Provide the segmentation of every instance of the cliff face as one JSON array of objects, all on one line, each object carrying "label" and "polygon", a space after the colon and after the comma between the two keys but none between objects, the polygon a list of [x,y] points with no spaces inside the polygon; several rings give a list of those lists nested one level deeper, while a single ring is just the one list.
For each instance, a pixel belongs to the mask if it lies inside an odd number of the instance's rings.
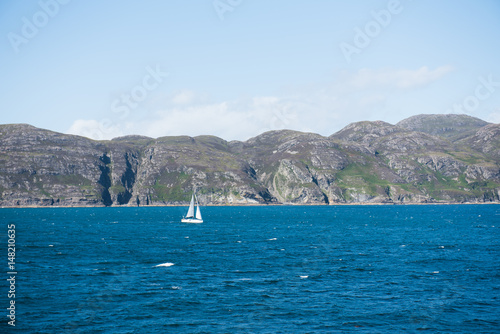
[{"label": "cliff face", "polygon": [[0,202],[3,206],[26,205],[96,205],[105,203],[106,191],[108,177],[106,169],[107,151],[105,145],[80,137],[65,135],[40,129],[27,125],[0,125]]},{"label": "cliff face", "polygon": [[139,136],[128,136],[106,141],[95,141],[81,137],[57,133],[21,124],[0,126],[0,206],[39,205],[55,206],[96,205],[100,206],[186,204],[195,186],[202,204],[246,204],[285,203],[308,204],[350,203],[500,202],[500,125],[487,123],[466,115],[422,115],[412,117],[395,125],[379,121],[353,123],[329,137],[287,130],[267,132],[244,142],[235,141],[229,142],[213,136],[151,138]]}]

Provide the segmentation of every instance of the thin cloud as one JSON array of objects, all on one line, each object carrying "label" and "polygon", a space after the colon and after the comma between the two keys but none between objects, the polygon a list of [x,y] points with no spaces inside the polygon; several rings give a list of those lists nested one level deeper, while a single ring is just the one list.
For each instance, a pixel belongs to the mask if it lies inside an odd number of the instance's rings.
[{"label": "thin cloud", "polygon": [[389,69],[378,70],[368,69],[362,69],[352,75],[347,76],[346,80],[349,85],[356,88],[383,87],[391,87],[401,89],[408,89],[425,86],[441,78],[454,69],[450,66],[441,66],[431,71],[426,65],[420,68],[415,70],[401,69],[402,70]]},{"label": "thin cloud", "polygon": [[120,124],[114,124],[109,121],[110,120],[104,119],[100,121],[94,120],[87,120],[79,119],[74,122],[66,132],[68,134],[78,135],[81,136],[97,140],[111,139],[115,137],[123,136],[124,132],[120,128]]},{"label": "thin cloud", "polygon": [[192,103],[195,97],[195,93],[191,91],[181,91],[172,98],[172,102],[175,104],[183,105]]},{"label": "thin cloud", "polygon": [[[179,91],[159,99],[160,103],[156,104],[156,111],[147,113],[147,117],[135,120],[115,120],[115,123],[91,120],[77,120],[67,132],[97,139],[108,139],[126,134],[139,134],[157,138],[162,136],[181,135],[195,136],[204,134],[217,136],[227,140],[244,140],[270,130],[287,129],[319,133],[323,135],[330,135],[350,123],[355,121],[380,119],[382,115],[398,114],[402,116],[412,104],[408,99],[423,98],[420,91],[407,95],[414,89],[420,89],[440,79],[453,69],[449,66],[443,66],[432,70],[424,66],[416,70],[372,69],[364,69],[354,73],[343,73],[327,84],[299,87],[289,90],[287,94],[271,96],[258,96],[219,102],[211,102],[209,96],[188,90]],[[405,93],[405,102],[401,102],[400,95]]]},{"label": "thin cloud", "polygon": [[497,124],[500,124],[500,109],[499,107],[496,111],[489,113],[489,114],[486,119],[486,121]]}]

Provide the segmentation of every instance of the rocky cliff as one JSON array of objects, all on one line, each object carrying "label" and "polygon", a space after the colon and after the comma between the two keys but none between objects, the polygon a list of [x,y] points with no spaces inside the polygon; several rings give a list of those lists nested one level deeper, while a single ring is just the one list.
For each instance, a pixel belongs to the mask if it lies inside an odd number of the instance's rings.
[{"label": "rocky cliff", "polygon": [[189,137],[185,136],[154,138],[139,136],[120,137],[109,141],[94,141],[83,137],[61,134],[24,124],[0,125],[0,206],[98,206],[186,204],[195,186],[202,204],[276,204],[283,203],[306,204],[357,203],[427,203],[500,202],[500,125],[487,123],[479,119],[463,115],[419,115],[404,120],[395,125],[379,121],[353,123],[329,137],[287,130],[267,132],[244,142],[228,141],[212,136]]}]

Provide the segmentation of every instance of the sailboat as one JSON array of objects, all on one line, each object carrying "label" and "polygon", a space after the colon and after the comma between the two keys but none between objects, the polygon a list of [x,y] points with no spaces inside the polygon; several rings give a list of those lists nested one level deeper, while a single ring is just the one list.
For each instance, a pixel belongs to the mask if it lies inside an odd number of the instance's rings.
[{"label": "sailboat", "polygon": [[[203,218],[202,220],[201,212],[197,198],[195,194],[196,193],[193,193],[188,211],[185,217],[182,218],[181,222],[186,223],[203,223]],[[196,211],[195,208],[195,200],[196,202]]]}]

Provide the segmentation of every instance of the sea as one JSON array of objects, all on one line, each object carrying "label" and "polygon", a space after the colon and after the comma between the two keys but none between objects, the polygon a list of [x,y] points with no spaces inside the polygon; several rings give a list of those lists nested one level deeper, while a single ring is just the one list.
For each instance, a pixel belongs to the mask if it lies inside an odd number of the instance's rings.
[{"label": "sea", "polygon": [[[36,208],[0,209],[4,277],[1,289],[2,333],[348,333],[500,333],[500,205],[402,205],[360,206],[300,206],[202,207],[204,224],[188,224],[179,222],[188,207]],[[8,259],[7,245],[12,245],[12,238],[15,244],[14,258]],[[13,323],[10,307],[13,300],[15,306]]]}]

